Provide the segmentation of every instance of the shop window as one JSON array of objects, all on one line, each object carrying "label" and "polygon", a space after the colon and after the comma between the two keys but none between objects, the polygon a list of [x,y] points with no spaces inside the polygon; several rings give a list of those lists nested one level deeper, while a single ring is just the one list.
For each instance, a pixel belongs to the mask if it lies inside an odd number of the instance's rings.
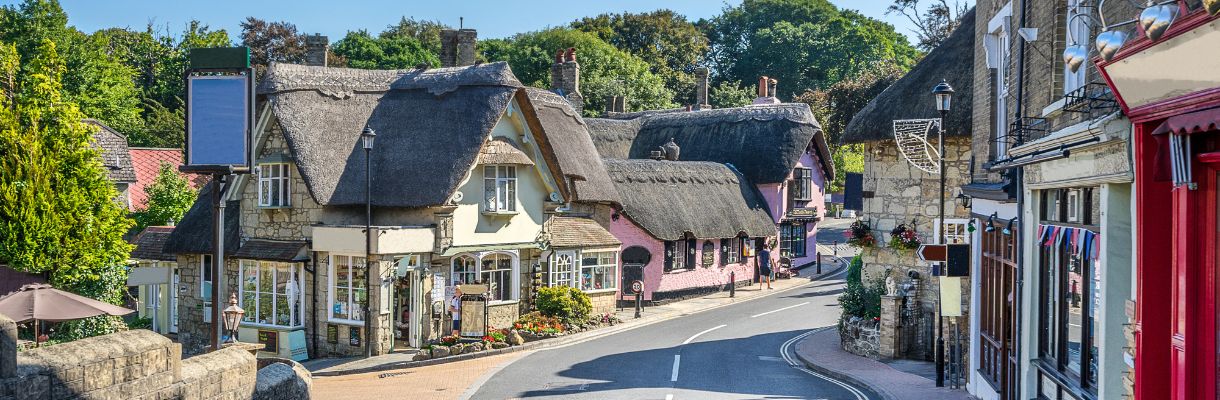
[{"label": "shop window", "polygon": [[484,256],[481,260],[480,275],[483,284],[487,285],[491,296],[490,301],[504,301],[514,299],[513,290],[514,286],[513,281],[514,260],[511,255],[500,253],[494,253]]},{"label": "shop window", "polygon": [[477,263],[474,257],[466,255],[462,255],[453,258],[451,265],[450,278],[452,286],[467,284],[474,284],[478,281]]},{"label": "shop window", "polygon": [[489,165],[484,167],[484,211],[490,213],[516,213],[516,192],[517,188],[516,167],[509,165]]},{"label": "shop window", "polygon": [[329,312],[331,320],[341,322],[358,322],[364,320],[364,308],[368,301],[367,290],[368,285],[365,280],[366,262],[365,257],[342,255],[331,255],[330,260]]},{"label": "shop window", "polygon": [[[1039,356],[1050,369],[1049,373],[1057,374],[1063,380],[1070,382],[1072,387],[1095,393],[1097,385],[1098,344],[1095,335],[1099,320],[1101,270],[1099,261],[1086,252],[1076,251],[1070,237],[1038,245],[1038,276],[1040,307],[1038,316],[1039,330]],[[1070,223],[1066,226],[1097,233],[1097,226],[1091,226],[1090,209],[1092,189],[1050,189],[1042,193],[1043,207],[1040,211],[1042,224],[1061,226],[1067,220],[1075,218],[1084,224]]]},{"label": "shop window", "polygon": [[550,286],[572,286],[576,269],[576,257],[575,252],[569,251],[564,252],[558,252],[554,255],[550,270],[548,274]]},{"label": "shop window", "polygon": [[289,164],[285,163],[266,163],[264,164],[259,164],[257,169],[258,183],[258,203],[259,207],[273,208],[290,206],[290,193]]},{"label": "shop window", "polygon": [[804,223],[785,223],[780,226],[780,245],[781,255],[787,257],[805,257],[807,253],[806,250],[806,227]]},{"label": "shop window", "polygon": [[241,269],[239,273],[241,277],[241,303],[246,312],[242,320],[247,323],[282,327],[298,327],[303,326],[301,306],[303,302],[301,286],[302,273],[300,264],[294,263],[248,260],[241,260],[239,264]]},{"label": "shop window", "polygon": [[580,270],[581,270],[580,289],[585,291],[607,289],[616,289],[617,281],[616,273],[617,269],[617,253],[612,251],[606,252],[585,252],[582,254]]}]

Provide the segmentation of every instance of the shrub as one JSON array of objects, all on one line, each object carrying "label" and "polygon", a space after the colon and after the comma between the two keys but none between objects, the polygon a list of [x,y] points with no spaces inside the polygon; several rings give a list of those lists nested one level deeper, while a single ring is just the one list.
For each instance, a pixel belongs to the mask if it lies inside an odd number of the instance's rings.
[{"label": "shrub", "polygon": [[842,317],[847,318],[853,316],[869,319],[879,318],[880,314],[880,297],[885,294],[886,291],[883,280],[874,280],[869,285],[857,284],[854,285],[849,283],[844,293],[838,298],[842,311]]},{"label": "shrub", "polygon": [[572,325],[587,320],[592,310],[592,304],[587,294],[573,287],[545,287],[538,290],[537,309],[543,315],[557,318],[566,325]]},{"label": "shrub", "polygon": [[863,263],[860,255],[856,255],[851,261],[849,265],[846,277],[846,284],[849,288],[853,286],[862,286],[862,267]]}]

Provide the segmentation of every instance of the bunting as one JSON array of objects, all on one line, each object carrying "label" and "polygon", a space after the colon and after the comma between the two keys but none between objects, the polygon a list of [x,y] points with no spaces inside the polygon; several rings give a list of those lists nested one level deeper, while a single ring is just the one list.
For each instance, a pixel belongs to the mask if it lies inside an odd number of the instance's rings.
[{"label": "bunting", "polygon": [[1038,229],[1039,235],[1037,241],[1043,246],[1061,248],[1086,260],[1094,260],[1098,258],[1100,251],[1100,246],[1098,234],[1090,230],[1081,228],[1045,224],[1041,224]]}]

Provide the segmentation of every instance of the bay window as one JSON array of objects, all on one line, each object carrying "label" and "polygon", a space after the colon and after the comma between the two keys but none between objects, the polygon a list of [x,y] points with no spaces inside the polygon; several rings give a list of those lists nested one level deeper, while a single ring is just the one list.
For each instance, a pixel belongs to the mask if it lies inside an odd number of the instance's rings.
[{"label": "bay window", "polygon": [[484,212],[491,213],[516,213],[516,167],[511,165],[489,165],[483,167],[484,179]]},{"label": "bay window", "polygon": [[258,185],[258,207],[286,207],[290,206],[289,195],[290,191],[289,164],[285,163],[267,163],[263,164],[259,164],[257,169]]},{"label": "bay window", "polygon": [[604,251],[602,252],[583,252],[581,261],[580,272],[580,289],[585,291],[607,289],[613,289],[617,287],[617,252],[611,251]]},{"label": "bay window", "polygon": [[302,311],[303,293],[301,289],[302,274],[300,264],[293,263],[251,260],[240,260],[241,288],[241,303],[246,312],[242,320],[249,323],[282,327],[303,327]]},{"label": "bay window", "polygon": [[329,311],[331,320],[355,322],[364,320],[364,305],[368,302],[367,289],[367,283],[365,279],[366,261],[363,256],[331,255],[330,260],[330,282]]},{"label": "bay window", "polygon": [[478,275],[475,258],[468,255],[462,255],[453,258],[451,264],[450,279],[451,285],[475,284],[478,279]]}]

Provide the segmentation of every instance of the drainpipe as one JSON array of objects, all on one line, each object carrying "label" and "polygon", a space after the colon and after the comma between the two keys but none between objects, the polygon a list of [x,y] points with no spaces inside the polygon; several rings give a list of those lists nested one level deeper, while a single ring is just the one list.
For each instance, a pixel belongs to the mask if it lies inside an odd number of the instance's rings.
[{"label": "drainpipe", "polygon": [[312,271],[308,271],[313,275],[313,283],[311,291],[311,319],[313,330],[313,340],[310,341],[311,353],[314,357],[319,357],[317,350],[318,331],[317,304],[318,300],[317,296],[318,282],[318,254],[317,250],[312,252],[311,262],[313,266]]},{"label": "drainpipe", "polygon": [[[1023,238],[1027,233],[1020,226],[1015,233],[1016,263],[1017,267],[1014,297],[1019,300],[1014,302],[1014,334],[1017,335],[1012,351],[1016,352],[1018,360],[1025,360],[1021,355],[1022,345],[1021,347],[1023,302],[1018,299],[1023,295],[1025,266],[1024,259]],[[1024,83],[1026,51],[1026,42],[1023,37],[1020,42],[1018,57],[1016,115],[1017,121],[1024,115]],[[1025,209],[1023,177],[1024,166],[1015,169],[1013,179],[1016,189],[1018,221],[1024,222],[1023,218]],[[1029,0],[1021,0],[1021,11],[1018,29],[1026,27]],[[1021,398],[1022,389],[1021,380],[1021,365],[1017,364],[1017,383],[1013,388],[1016,394],[1015,398]],[[1017,137],[1017,146],[1023,144],[1025,138]]]}]

